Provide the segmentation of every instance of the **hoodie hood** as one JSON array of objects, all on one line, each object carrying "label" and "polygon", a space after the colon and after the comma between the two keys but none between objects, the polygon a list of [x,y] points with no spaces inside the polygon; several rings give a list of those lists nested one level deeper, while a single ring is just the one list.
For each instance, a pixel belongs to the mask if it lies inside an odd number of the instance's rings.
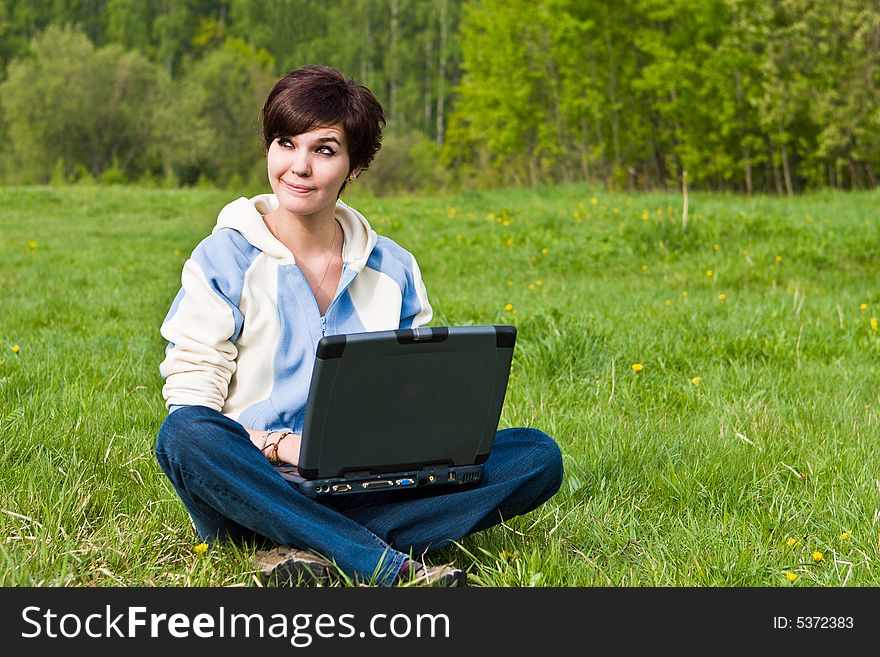
[{"label": "hoodie hood", "polygon": [[[226,205],[219,214],[216,225],[212,232],[225,228],[230,228],[242,234],[248,242],[269,256],[293,263],[293,255],[270,231],[261,216],[278,208],[278,201],[275,194],[261,194],[249,199],[244,197],[239,198]],[[344,238],[342,254],[343,262],[351,269],[358,272],[362,270],[376,244],[378,237],[363,215],[340,200],[336,201],[335,217],[343,230]]]}]

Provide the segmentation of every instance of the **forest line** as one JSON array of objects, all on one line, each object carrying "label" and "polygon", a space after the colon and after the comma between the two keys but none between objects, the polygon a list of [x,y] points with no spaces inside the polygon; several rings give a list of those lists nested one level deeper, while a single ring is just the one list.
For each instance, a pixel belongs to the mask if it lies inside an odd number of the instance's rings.
[{"label": "forest line", "polygon": [[613,4],[599,0],[326,0],[169,0],[146,3],[131,0],[11,0],[0,5],[0,178],[5,184],[103,182],[232,186],[255,183],[264,176],[257,113],[267,90],[282,73],[307,63],[331,64],[372,89],[386,108],[388,125],[383,148],[364,184],[379,194],[476,186],[528,185],[583,181],[628,190],[681,187],[685,175],[692,188],[792,195],[811,188],[874,188],[880,163],[880,9],[868,0],[760,2],[756,0],[630,0]]}]

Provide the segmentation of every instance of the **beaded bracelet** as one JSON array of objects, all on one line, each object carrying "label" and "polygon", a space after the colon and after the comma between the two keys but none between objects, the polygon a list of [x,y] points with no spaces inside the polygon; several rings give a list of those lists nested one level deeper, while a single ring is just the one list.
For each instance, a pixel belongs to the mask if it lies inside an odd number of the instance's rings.
[{"label": "beaded bracelet", "polygon": [[272,444],[271,456],[269,458],[270,463],[276,464],[281,462],[278,456],[278,447],[283,439],[290,435],[294,433],[291,431],[284,431],[279,437],[277,441]]},{"label": "beaded bracelet", "polygon": [[271,434],[275,433],[279,433],[279,430],[271,430],[264,433],[263,440],[260,450],[262,453],[266,449],[268,440]]}]

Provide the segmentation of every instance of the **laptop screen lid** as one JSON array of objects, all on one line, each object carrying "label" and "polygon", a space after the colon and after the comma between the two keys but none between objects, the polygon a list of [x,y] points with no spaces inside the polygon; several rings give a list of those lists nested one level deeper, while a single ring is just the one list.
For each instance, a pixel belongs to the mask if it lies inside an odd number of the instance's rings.
[{"label": "laptop screen lid", "polygon": [[307,479],[342,477],[352,474],[390,473],[433,464],[464,466],[482,463],[488,458],[501,415],[516,337],[514,326],[459,326],[451,327],[429,327],[329,336],[319,342],[307,405],[298,472]]}]

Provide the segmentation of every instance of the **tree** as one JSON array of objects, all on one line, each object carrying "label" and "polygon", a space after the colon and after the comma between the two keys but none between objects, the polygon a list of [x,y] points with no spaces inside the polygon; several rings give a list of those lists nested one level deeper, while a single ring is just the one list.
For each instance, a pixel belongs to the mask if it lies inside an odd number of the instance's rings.
[{"label": "tree", "polygon": [[276,80],[274,58],[264,50],[256,50],[240,39],[229,38],[219,50],[210,51],[200,60],[196,61],[175,86],[174,100],[163,110],[161,132],[162,158],[168,168],[183,182],[192,183],[203,177],[223,185],[237,177],[248,182],[263,173],[263,155],[259,130],[259,113],[268,92]]},{"label": "tree", "polygon": [[117,44],[96,50],[85,34],[78,29],[51,27],[32,41],[29,58],[16,60],[9,66],[7,79],[0,87],[0,101],[9,131],[8,177],[24,182],[48,182],[56,163],[63,161],[67,177],[79,166],[97,177],[114,164],[123,171],[139,172],[148,166],[148,153],[158,109],[165,103],[169,79],[163,72],[138,53],[126,52]]},{"label": "tree", "polygon": [[870,161],[877,152],[877,119],[880,103],[880,13],[855,0],[842,0],[828,7],[821,8],[810,4],[800,6],[807,33],[811,35],[819,56],[814,58],[810,77],[812,92],[807,96],[810,120],[815,127],[815,148],[806,156],[803,173],[815,183],[827,181],[830,186],[858,188],[878,184]]},{"label": "tree", "polygon": [[527,0],[515,0],[502,6],[491,2],[475,2],[467,6],[461,25],[460,41],[463,73],[458,90],[458,102],[451,122],[449,134],[452,144],[447,152],[449,161],[455,164],[475,159],[485,174],[492,171],[507,182],[515,184],[534,184],[540,181],[542,159],[555,153],[556,149],[547,126],[552,123],[545,95],[547,52],[542,41],[546,34],[538,6]]}]

